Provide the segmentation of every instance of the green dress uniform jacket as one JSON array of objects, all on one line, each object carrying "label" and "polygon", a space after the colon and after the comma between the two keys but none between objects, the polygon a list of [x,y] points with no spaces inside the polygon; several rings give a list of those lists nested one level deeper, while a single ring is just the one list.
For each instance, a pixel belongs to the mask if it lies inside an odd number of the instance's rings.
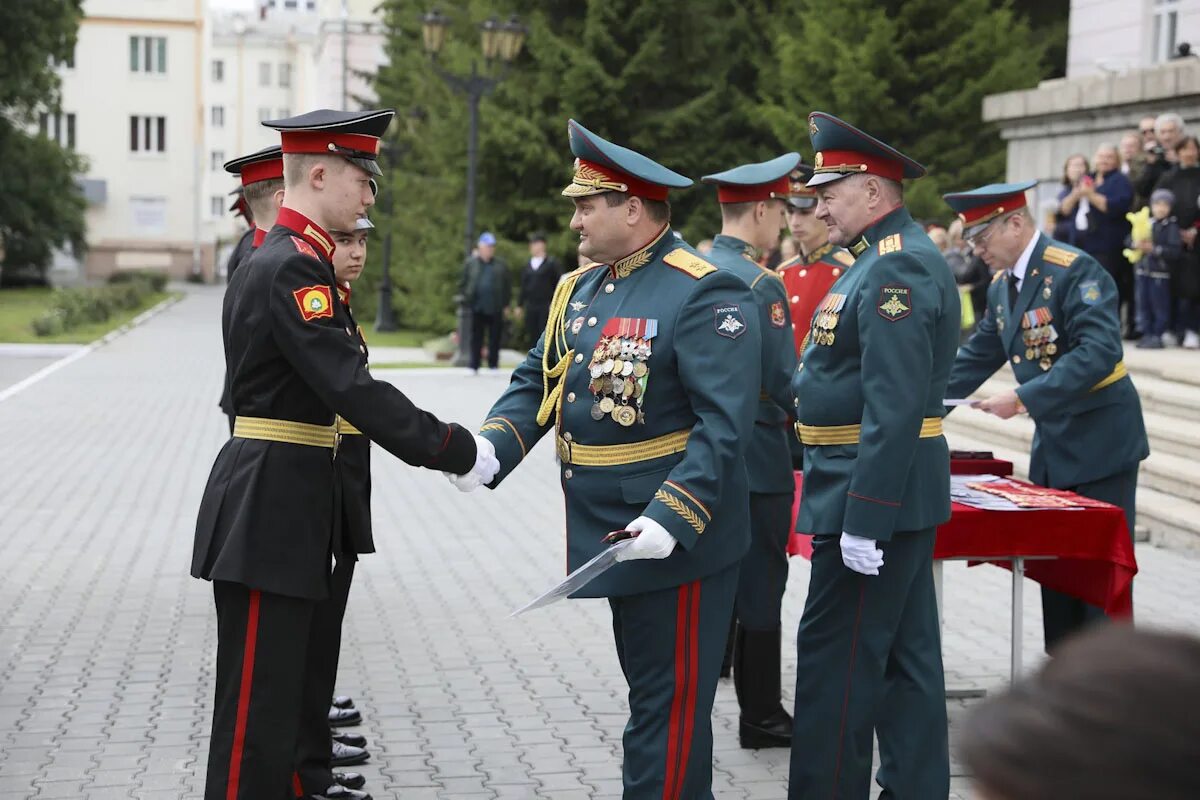
[{"label": "green dress uniform jacket", "polygon": [[885,542],[898,532],[931,528],[950,517],[949,452],[941,431],[944,391],[954,359],[960,321],[959,297],[952,274],[940,254],[905,208],[898,208],[868,227],[850,251],[858,253],[855,265],[840,276],[816,310],[792,387],[798,400],[797,431],[805,445],[805,482],[797,529],[802,533],[836,535],[844,532]]},{"label": "green dress uniform jacket", "polygon": [[975,332],[960,350],[951,374],[947,398],[967,398],[1008,360],[1019,385],[1017,393],[1036,425],[1030,461],[1030,480],[1054,488],[1075,487],[1131,469],[1148,456],[1149,448],[1138,394],[1123,362],[1115,282],[1095,259],[1078,249],[1039,234],[1015,306],[1008,299],[1009,270],[997,273],[988,289],[988,311]]},{"label": "green dress uniform jacket", "polygon": [[794,490],[794,476],[791,466],[788,423],[793,406],[791,380],[797,364],[787,300],[782,279],[774,272],[759,266],[750,255],[751,245],[734,237],[719,234],[714,239],[709,259],[720,268],[730,271],[750,287],[756,300],[758,325],[762,333],[761,371],[762,385],[746,462],[750,492],[792,494]]},{"label": "green dress uniform jacket", "polygon": [[567,570],[575,570],[606,547],[601,538],[642,515],[654,519],[676,538],[680,545],[668,559],[621,562],[583,588],[576,596],[592,597],[630,595],[677,586],[715,573],[739,560],[748,546],[748,495],[744,458],[758,400],[761,337],[753,294],[737,276],[714,267],[665,228],[650,244],[610,266],[594,265],[569,274],[555,295],[546,332],[514,373],[509,387],[490,411],[480,433],[493,442],[501,468],[491,487],[495,487],[516,467],[541,437],[554,429],[566,506]]}]

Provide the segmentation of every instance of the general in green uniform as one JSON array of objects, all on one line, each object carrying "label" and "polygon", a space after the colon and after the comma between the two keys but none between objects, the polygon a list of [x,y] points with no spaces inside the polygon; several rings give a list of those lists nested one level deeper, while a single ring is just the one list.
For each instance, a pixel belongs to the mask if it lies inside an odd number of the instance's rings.
[{"label": "general in green uniform", "polygon": [[722,232],[714,238],[709,260],[739,277],[754,293],[762,339],[761,361],[762,385],[746,462],[750,493],[750,548],[741,563],[735,614],[737,622],[732,660],[734,682],[740,708],[739,741],[744,748],[789,747],[793,721],[781,703],[780,653],[781,635],[781,606],[788,575],[787,547],[794,490],[794,479],[788,442],[790,412],[793,408],[790,384],[797,362],[783,282],[775,272],[760,266],[754,255],[777,246],[790,190],[789,173],[799,164],[799,154],[789,153],[767,162],[745,165],[701,178],[704,182],[716,184],[722,211]]},{"label": "general in green uniform", "polygon": [[754,296],[738,277],[716,267],[675,237],[669,225],[668,189],[686,187],[692,182],[642,155],[608,142],[571,120],[568,133],[576,162],[573,181],[562,193],[576,202],[571,228],[580,234],[580,254],[600,262],[569,274],[555,292],[546,329],[481,427],[501,464],[494,487],[516,467],[543,435],[554,432],[566,509],[566,567],[572,571],[607,547],[605,535],[619,529],[636,533],[623,561],[584,587],[576,596],[609,598],[618,657],[629,685],[630,717],[624,733],[624,797],[711,799],[712,746],[711,711],[737,583],[737,565],[748,546],[749,512],[744,456],[759,399],[761,334]]},{"label": "general in green uniform", "polygon": [[814,315],[793,388],[798,399],[797,432],[805,446],[805,482],[797,530],[814,535],[810,587],[798,633],[797,687],[789,798],[866,800],[870,793],[873,734],[878,733],[885,764],[876,779],[892,800],[944,800],[950,792],[944,683],[932,566],[935,528],[950,517],[948,446],[942,434],[943,398],[958,341],[960,307],[953,276],[940,253],[903,206],[902,179],[921,177],[925,168],[889,146],[830,115],[814,111],[808,121],[816,155],[811,183],[819,192],[818,216],[828,223],[831,243],[847,246],[857,263],[839,277]]},{"label": "general in green uniform", "polygon": [[[1014,391],[981,402],[981,407],[1005,419],[1027,410],[1036,424],[1030,460],[1029,480],[1048,487],[1067,489],[1123,508],[1131,533],[1136,519],[1135,496],[1139,464],[1149,453],[1139,396],[1124,364],[1116,285],[1105,269],[1089,254],[1040,234],[1026,206],[1025,192],[1036,183],[997,184],[943,196],[964,221],[964,235],[995,274],[988,291],[988,311],[973,335],[960,350],[952,372],[947,398],[965,398],[1008,361],[1020,386]],[[1104,616],[1102,609],[1043,587],[1044,636],[1047,652],[1065,637]]]}]

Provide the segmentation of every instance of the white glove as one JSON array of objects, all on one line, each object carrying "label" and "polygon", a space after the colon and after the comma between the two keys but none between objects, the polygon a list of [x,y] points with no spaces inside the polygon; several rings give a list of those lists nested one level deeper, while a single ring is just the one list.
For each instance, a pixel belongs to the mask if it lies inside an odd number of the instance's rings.
[{"label": "white glove", "polygon": [[645,559],[663,559],[671,555],[679,542],[662,526],[649,517],[640,516],[626,526],[626,530],[637,532],[637,536],[632,539],[632,544],[617,555],[617,561],[623,561]]},{"label": "white glove", "polygon": [[500,465],[495,455],[494,445],[488,439],[475,435],[477,454],[475,463],[470,472],[460,475],[448,472],[443,473],[453,486],[465,493],[473,491],[481,486],[491,482],[499,470]]},{"label": "white glove", "polygon": [[879,568],[884,564],[883,553],[877,546],[876,540],[862,537],[843,532],[840,541],[843,562],[847,568],[864,575],[874,576],[879,574]]}]

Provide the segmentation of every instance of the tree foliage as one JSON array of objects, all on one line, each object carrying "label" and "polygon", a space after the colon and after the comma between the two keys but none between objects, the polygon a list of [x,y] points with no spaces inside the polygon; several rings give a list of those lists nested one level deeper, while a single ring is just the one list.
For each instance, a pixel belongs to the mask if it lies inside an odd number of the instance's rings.
[{"label": "tree foliage", "polygon": [[[537,229],[548,233],[551,252],[574,264],[576,236],[567,228],[572,205],[558,194],[571,175],[565,123],[571,117],[605,137],[645,153],[692,178],[796,148],[811,158],[806,117],[815,108],[837,114],[904,150],[930,167],[931,177],[910,186],[910,201],[918,215],[949,217],[939,193],[1001,178],[1005,151],[996,132],[981,123],[981,101],[987,93],[1033,86],[1043,76],[1045,44],[1032,40],[1028,23],[1004,0],[747,0],[736,4],[711,0],[566,0],[455,0],[438,4],[453,22],[437,67],[461,76],[480,68],[478,24],[492,14],[502,19],[517,11],[530,31],[523,54],[480,106],[477,231],[492,230],[501,240],[500,252],[514,269],[523,262],[526,236]],[[399,109],[391,135],[405,155],[388,170],[383,191],[396,191],[393,214],[374,213],[376,224],[394,231],[392,268],[399,290],[397,305],[402,325],[445,330],[453,327],[453,296],[462,262],[465,219],[468,104],[440,76],[421,46],[420,16],[433,4],[391,0],[388,10],[390,65],[379,73],[376,87],[383,103]],[[672,195],[673,224],[692,242],[718,232],[719,212],[712,189],[701,184]],[[378,281],[381,251],[377,243],[371,254],[367,281]]]}]

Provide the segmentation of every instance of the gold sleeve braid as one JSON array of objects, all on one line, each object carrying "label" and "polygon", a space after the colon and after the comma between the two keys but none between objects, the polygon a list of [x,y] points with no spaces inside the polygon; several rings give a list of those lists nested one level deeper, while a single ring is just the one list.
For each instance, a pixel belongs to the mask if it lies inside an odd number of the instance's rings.
[{"label": "gold sleeve braid", "polygon": [[[536,419],[538,425],[545,425],[557,409],[562,393],[563,380],[575,352],[568,347],[566,332],[566,314],[569,302],[582,271],[567,275],[557,286],[550,305],[543,343],[543,395]],[[558,355],[556,362],[551,366],[551,349]]]}]

